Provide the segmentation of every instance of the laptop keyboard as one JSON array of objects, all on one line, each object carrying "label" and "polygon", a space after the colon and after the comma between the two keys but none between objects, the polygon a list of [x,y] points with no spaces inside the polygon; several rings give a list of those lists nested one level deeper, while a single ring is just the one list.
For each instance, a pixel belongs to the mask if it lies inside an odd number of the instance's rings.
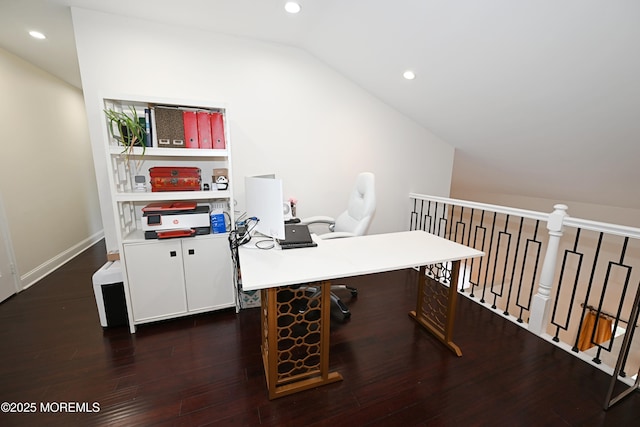
[{"label": "laptop keyboard", "polygon": [[312,242],[306,242],[302,243],[296,243],[280,244],[281,248],[284,249],[304,248],[307,247],[316,247],[318,243]]}]

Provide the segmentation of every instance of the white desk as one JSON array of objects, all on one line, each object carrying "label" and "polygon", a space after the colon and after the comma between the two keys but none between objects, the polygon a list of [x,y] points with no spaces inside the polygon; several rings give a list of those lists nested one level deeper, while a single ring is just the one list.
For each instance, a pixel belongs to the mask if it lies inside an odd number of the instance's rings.
[{"label": "white desk", "polygon": [[[341,239],[319,240],[318,247],[284,250],[276,248],[269,250],[240,247],[239,256],[243,290],[261,290],[262,304],[262,351],[270,398],[278,397],[341,380],[340,374],[328,371],[330,298],[330,280],[340,278],[419,267],[421,271],[416,308],[410,315],[457,354],[462,354],[452,340],[457,290],[455,286],[444,288],[436,282],[435,286],[445,289],[447,313],[431,316],[426,301],[434,296],[425,296],[431,286],[426,278],[424,266],[453,261],[451,283],[457,283],[459,260],[482,256],[482,252],[422,231],[409,231]],[[322,289],[321,295],[310,302],[306,288],[289,285],[311,284]]]}]

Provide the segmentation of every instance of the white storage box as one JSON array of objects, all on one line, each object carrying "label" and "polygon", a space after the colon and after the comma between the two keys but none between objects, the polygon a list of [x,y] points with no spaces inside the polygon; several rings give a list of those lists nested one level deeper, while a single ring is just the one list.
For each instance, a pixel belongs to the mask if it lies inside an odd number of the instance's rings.
[{"label": "white storage box", "polygon": [[92,276],[95,297],[101,325],[103,327],[121,326],[128,325],[128,317],[124,290],[122,269],[119,260],[107,262]]}]

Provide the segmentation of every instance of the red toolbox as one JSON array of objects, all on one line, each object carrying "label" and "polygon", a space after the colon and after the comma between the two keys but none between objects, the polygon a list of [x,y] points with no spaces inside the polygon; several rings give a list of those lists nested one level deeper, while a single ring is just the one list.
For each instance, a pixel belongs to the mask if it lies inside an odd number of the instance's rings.
[{"label": "red toolbox", "polygon": [[201,172],[200,168],[194,167],[153,167],[149,169],[150,175],[150,181],[153,192],[172,191],[199,191],[201,188]]}]

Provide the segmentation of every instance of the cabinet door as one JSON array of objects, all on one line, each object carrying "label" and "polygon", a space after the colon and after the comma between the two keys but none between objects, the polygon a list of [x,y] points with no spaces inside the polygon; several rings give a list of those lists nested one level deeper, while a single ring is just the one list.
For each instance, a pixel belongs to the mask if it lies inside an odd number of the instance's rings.
[{"label": "cabinet door", "polygon": [[132,301],[134,321],[141,321],[173,317],[187,311],[183,269],[183,263],[181,245],[179,240],[171,241],[155,241],[147,243],[137,243],[124,245],[126,260],[128,284]]},{"label": "cabinet door", "polygon": [[187,306],[189,311],[203,311],[207,309],[229,307],[235,305],[235,295],[232,277],[232,267],[227,236],[223,235],[199,239],[183,239],[184,272],[185,276],[187,299]]}]

